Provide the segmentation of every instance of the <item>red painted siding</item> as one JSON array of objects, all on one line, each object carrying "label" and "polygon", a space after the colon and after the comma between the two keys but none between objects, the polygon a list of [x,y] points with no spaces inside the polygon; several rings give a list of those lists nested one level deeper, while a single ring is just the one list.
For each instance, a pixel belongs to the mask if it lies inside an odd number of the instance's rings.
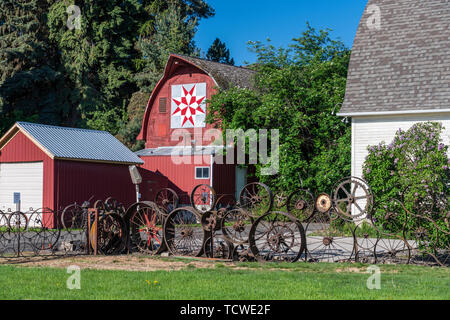
[{"label": "red painted siding", "polygon": [[[174,130],[170,128],[171,110],[171,89],[172,85],[176,85],[198,83],[207,83],[207,100],[215,93],[215,81],[205,73],[194,66],[186,65],[177,68],[165,81],[160,87],[156,89],[151,99],[153,104],[149,105],[150,114],[147,123],[146,148],[155,148],[163,146],[173,146],[178,145],[181,141],[171,141],[171,136]],[[193,139],[197,140],[197,145],[206,145],[211,142],[200,142],[206,129],[214,128],[212,125],[207,124],[205,128],[197,129],[194,133],[194,129],[187,129],[191,134]],[[167,113],[159,113],[159,104],[160,98],[167,98]],[[198,132],[198,135],[193,134]]]},{"label": "red painted siding", "polygon": [[61,160],[55,160],[55,181],[56,185],[55,196],[56,208],[63,208],[68,205],[76,202],[80,204],[94,196],[94,201],[99,200],[104,200],[111,196],[128,207],[136,201],[135,187],[132,183],[127,165],[81,162]]},{"label": "red painted siding", "polygon": [[4,163],[27,162],[43,161],[43,184],[44,182],[43,191],[43,207],[55,210],[53,194],[54,194],[54,181],[53,160],[33,142],[20,131],[0,150],[0,162]]},{"label": "red painted siding", "polygon": [[[190,157],[185,158],[190,161],[191,164],[186,164],[178,165],[173,163],[170,156],[153,156],[151,157],[141,157],[146,162],[143,166],[144,169],[152,171],[164,177],[167,181],[165,186],[161,184],[161,187],[169,187],[176,191],[180,197],[183,204],[189,204],[189,196],[195,187],[200,184],[205,184],[210,185],[211,179],[195,179],[195,167],[210,167],[210,158],[204,159],[200,156]],[[143,184],[146,184],[145,180]]]}]

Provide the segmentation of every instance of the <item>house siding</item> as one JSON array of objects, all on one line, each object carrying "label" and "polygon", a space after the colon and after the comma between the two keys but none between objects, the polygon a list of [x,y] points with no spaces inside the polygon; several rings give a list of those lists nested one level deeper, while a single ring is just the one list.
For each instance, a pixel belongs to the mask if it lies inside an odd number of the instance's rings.
[{"label": "house siding", "polygon": [[398,129],[407,130],[412,127],[415,123],[433,121],[442,123],[444,127],[441,137],[444,143],[450,145],[450,113],[439,113],[435,114],[409,115],[393,116],[371,117],[352,117],[352,176],[363,177],[362,167],[368,154],[367,146],[377,145],[383,141],[388,144],[392,141]]}]

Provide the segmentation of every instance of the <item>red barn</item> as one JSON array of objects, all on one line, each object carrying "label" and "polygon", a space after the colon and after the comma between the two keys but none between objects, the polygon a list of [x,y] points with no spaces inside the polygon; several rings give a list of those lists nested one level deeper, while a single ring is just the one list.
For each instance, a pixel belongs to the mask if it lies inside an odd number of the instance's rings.
[{"label": "red barn", "polygon": [[[216,92],[217,88],[227,89],[230,85],[242,88],[252,88],[252,82],[255,72],[247,68],[237,67],[186,56],[173,54],[169,58],[165,70],[164,75],[153,91],[146,110],[141,131],[137,139],[145,141],[145,149],[140,151],[136,154],[144,160],[143,168],[158,173],[167,179],[167,186],[173,189],[180,195],[188,195],[197,184],[207,184],[213,186],[217,194],[235,194],[246,184],[246,172],[233,164],[219,164],[213,159],[224,146],[211,146],[211,136],[217,137],[221,135],[212,125],[205,123],[207,108],[206,102]],[[148,187],[144,186],[143,199],[148,198],[146,191]],[[184,196],[184,203],[188,202]]]},{"label": "red barn", "polygon": [[80,204],[94,195],[96,199],[105,200],[110,195],[128,206],[136,201],[135,187],[132,183],[128,166],[140,164],[144,162],[109,133],[101,131],[67,128],[21,122],[17,122],[0,140],[0,210],[5,211],[9,209],[14,210],[13,193],[20,193],[21,199],[21,210],[25,212],[32,209],[48,208],[52,210],[60,209],[75,202]]}]

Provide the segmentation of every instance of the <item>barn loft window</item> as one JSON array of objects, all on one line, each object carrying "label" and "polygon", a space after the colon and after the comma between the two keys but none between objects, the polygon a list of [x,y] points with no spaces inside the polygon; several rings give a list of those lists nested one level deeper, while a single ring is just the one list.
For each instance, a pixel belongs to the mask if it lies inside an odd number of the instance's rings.
[{"label": "barn loft window", "polygon": [[167,98],[160,98],[159,101],[159,113],[166,113],[167,111]]},{"label": "barn loft window", "polygon": [[195,170],[195,178],[198,179],[209,179],[210,177],[210,168],[208,167],[196,167]]}]

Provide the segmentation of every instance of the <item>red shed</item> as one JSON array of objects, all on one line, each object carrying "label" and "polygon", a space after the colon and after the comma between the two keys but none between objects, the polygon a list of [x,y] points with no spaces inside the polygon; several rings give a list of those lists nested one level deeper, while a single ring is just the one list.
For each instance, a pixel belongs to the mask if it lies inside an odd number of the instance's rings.
[{"label": "red shed", "polygon": [[[48,208],[53,210],[60,209],[75,202],[80,204],[92,196],[103,200],[111,196],[127,205],[133,204],[136,198],[135,189],[130,177],[128,165],[143,164],[143,161],[108,132],[59,127],[23,122],[17,122],[0,140],[0,210],[7,211],[9,207],[14,211],[13,193],[21,193],[21,209],[25,212],[31,209]],[[149,172],[143,172],[149,180]]]},{"label": "red shed", "polygon": [[[218,194],[235,194],[242,188],[246,181],[246,172],[233,164],[219,164],[216,155],[223,149],[223,145],[212,145],[213,137],[221,136],[221,132],[205,122],[207,110],[206,101],[213,96],[218,88],[226,89],[230,86],[245,88],[252,88],[252,82],[255,72],[247,68],[237,67],[186,56],[172,54],[167,63],[164,75],[153,91],[146,109],[142,129],[137,139],[145,141],[146,149],[135,153],[145,161],[144,168],[162,175],[168,180],[167,185],[181,195],[188,195],[197,184],[207,184],[212,186]],[[144,198],[148,198],[144,189],[143,194]]]}]

